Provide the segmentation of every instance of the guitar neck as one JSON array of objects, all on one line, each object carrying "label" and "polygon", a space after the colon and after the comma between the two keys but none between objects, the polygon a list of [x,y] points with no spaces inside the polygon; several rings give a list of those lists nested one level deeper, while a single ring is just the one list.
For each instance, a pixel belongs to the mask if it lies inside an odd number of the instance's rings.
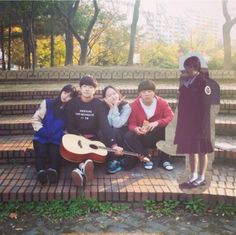
[{"label": "guitar neck", "polygon": [[[127,151],[123,151],[124,154],[127,155],[131,156],[140,157],[140,154]],[[115,150],[114,149],[106,147],[103,147],[99,146],[100,149],[104,149],[108,151],[109,152],[113,152],[114,154]]]}]

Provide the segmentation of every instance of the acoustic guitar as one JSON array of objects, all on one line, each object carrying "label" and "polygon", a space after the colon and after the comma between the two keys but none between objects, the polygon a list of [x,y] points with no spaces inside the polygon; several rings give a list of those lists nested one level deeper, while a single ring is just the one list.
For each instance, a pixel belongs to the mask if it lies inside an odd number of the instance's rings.
[{"label": "acoustic guitar", "polygon": [[[94,161],[94,162],[101,163],[105,162],[108,152],[115,152],[115,150],[111,148],[106,147],[102,142],[98,141],[93,141],[86,138],[82,136],[71,134],[65,134],[62,138],[62,142],[60,146],[60,152],[63,158],[67,160],[72,162],[79,163],[88,159],[90,159]],[[140,155],[140,154],[127,151],[123,151],[123,154],[133,156],[139,158],[140,161],[144,161],[145,162],[150,161],[149,158]]]}]

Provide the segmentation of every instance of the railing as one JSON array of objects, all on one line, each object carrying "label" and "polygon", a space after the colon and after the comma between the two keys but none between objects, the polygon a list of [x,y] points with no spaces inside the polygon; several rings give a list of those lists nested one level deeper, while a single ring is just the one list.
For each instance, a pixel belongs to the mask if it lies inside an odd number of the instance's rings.
[{"label": "railing", "polygon": [[[68,69],[67,67],[57,69],[37,70],[34,72],[29,70],[25,71],[0,71],[0,80],[23,79],[21,80],[44,79],[48,80],[55,79],[59,80],[68,79],[77,79],[81,77],[86,74],[90,74],[98,79],[109,79],[113,80],[126,79],[161,79],[174,79],[178,78],[180,74],[178,70],[170,69],[172,70],[162,69],[131,67],[84,67],[84,66],[76,69],[72,68]],[[216,70],[209,71],[211,77],[215,79],[236,79],[236,71]]]}]

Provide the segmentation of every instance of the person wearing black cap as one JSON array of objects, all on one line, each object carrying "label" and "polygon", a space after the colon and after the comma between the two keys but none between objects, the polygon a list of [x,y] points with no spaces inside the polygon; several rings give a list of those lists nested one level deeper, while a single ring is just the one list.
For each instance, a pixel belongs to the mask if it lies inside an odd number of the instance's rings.
[{"label": "person wearing black cap", "polygon": [[[145,156],[149,156],[148,148],[156,148],[156,143],[161,140],[165,140],[165,128],[171,121],[173,117],[173,113],[169,105],[165,100],[160,97],[155,95],[156,86],[154,82],[150,80],[144,80],[139,83],[138,89],[139,95],[131,104],[131,114],[129,118],[128,123],[129,132],[125,136],[125,141],[131,150],[139,153]],[[166,153],[160,151],[160,162],[162,166],[166,170],[172,170],[173,168],[170,162],[169,157]],[[144,169],[152,169],[154,164],[150,161],[151,162],[144,162]]]},{"label": "person wearing black cap", "polygon": [[[98,140],[102,141],[105,145],[111,147],[115,150],[115,154],[122,155],[123,148],[119,147],[116,143],[113,131],[108,122],[107,115],[103,102],[97,98],[94,97],[97,85],[97,80],[88,74],[80,79],[79,83],[81,96],[73,99],[69,102],[66,111],[66,129],[68,133],[72,134],[81,135],[87,138],[94,140]],[[84,176],[87,181],[91,181],[93,178],[93,170],[94,166],[92,160],[89,159],[84,162],[86,163],[81,163],[78,168],[72,171],[72,179],[74,183],[79,186],[83,185]],[[103,140],[99,134],[100,130],[104,139]]]}]

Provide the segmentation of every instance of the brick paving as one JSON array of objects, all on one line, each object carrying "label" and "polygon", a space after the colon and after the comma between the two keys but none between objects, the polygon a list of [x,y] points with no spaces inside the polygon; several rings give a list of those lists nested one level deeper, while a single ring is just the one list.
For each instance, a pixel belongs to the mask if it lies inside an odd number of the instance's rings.
[{"label": "brick paving", "polygon": [[[184,200],[193,198],[193,194],[185,194],[180,191],[178,187],[177,177],[182,171],[184,167],[184,160],[176,157],[173,161],[176,168],[171,172],[167,172],[155,164],[154,169],[150,171],[146,170],[140,165],[130,171],[123,171],[113,175],[105,174],[103,165],[97,165],[95,168],[95,176],[94,180],[83,188],[74,186],[71,180],[70,173],[76,164],[64,164],[61,170],[59,181],[57,185],[49,186],[41,186],[36,180],[36,173],[33,165],[0,165],[0,200],[3,201],[44,201],[56,199],[61,199],[66,201],[70,199],[74,199],[80,195],[84,195],[84,197],[96,199],[100,201],[129,202],[142,201],[147,199],[161,201],[167,199]],[[214,204],[219,202],[224,203],[236,204],[236,168],[229,165],[223,165],[215,164],[212,173],[212,180],[209,188],[199,196],[204,199],[205,202]]]}]

